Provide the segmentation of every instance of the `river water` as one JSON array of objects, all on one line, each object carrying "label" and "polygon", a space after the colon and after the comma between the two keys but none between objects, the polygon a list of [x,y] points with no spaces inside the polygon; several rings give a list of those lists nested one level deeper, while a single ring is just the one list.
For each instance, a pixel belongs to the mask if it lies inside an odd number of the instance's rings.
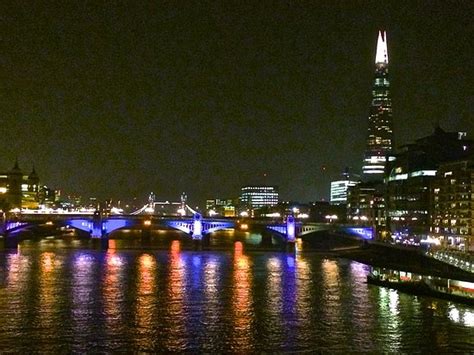
[{"label": "river water", "polygon": [[246,241],[232,242],[227,249],[194,251],[180,240],[171,240],[163,249],[118,248],[116,241],[111,241],[111,248],[105,252],[88,248],[77,242],[47,241],[22,243],[18,251],[0,251],[0,351],[69,353],[74,352],[203,352],[207,353],[306,352],[338,353],[357,352],[385,353],[442,352],[474,352],[474,308],[446,301],[410,295],[365,283],[370,267],[353,261],[328,257],[304,249],[293,254],[276,250],[262,251],[250,248]]}]

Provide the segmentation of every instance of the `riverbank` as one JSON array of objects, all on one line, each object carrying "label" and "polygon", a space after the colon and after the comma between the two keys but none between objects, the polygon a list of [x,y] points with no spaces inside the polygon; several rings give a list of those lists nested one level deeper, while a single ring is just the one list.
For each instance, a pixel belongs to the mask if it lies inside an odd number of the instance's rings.
[{"label": "riverbank", "polygon": [[372,243],[368,243],[356,249],[338,250],[333,252],[336,256],[353,260],[376,267],[383,267],[391,269],[412,272],[422,275],[428,275],[470,282],[474,282],[474,274],[468,272],[424,255],[421,251],[414,248],[403,248],[394,246]]},{"label": "riverbank", "polygon": [[403,281],[399,280],[395,281],[391,281],[387,279],[382,279],[381,276],[368,275],[366,283],[398,290],[407,293],[416,295],[440,298],[451,301],[464,303],[473,306],[474,304],[474,298],[470,295],[462,294],[464,295],[456,294],[450,289],[431,286],[431,285],[423,280],[417,281]]}]

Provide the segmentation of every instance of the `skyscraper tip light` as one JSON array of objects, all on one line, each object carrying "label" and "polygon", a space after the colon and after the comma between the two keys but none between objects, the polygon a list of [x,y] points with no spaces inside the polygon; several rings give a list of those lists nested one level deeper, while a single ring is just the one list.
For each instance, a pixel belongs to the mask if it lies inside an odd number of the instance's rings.
[{"label": "skyscraper tip light", "polygon": [[387,39],[386,32],[384,31],[379,31],[377,46],[375,64],[384,63],[388,64],[388,58]]},{"label": "skyscraper tip light", "polygon": [[392,105],[390,93],[390,85],[388,73],[388,61],[387,38],[385,31],[379,31],[378,36],[375,63],[375,78],[372,90],[372,100],[369,114],[366,146],[366,150],[363,165],[363,174],[364,180],[381,180],[384,176],[386,161],[390,161],[395,159],[392,154],[393,138],[392,109]]}]

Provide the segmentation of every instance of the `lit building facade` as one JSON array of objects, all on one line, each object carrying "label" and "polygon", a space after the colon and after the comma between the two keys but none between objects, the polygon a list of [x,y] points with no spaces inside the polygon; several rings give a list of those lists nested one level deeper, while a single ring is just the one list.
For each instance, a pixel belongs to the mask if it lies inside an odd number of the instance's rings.
[{"label": "lit building facade", "polygon": [[445,248],[474,252],[474,157],[469,159],[460,161],[441,164],[438,171],[436,179],[433,182],[433,187],[432,206],[433,210],[432,217],[432,226],[429,240]]},{"label": "lit building facade", "polygon": [[0,173],[0,209],[5,210],[3,211],[19,208],[26,208],[33,209],[38,208],[40,200],[39,191],[40,191],[39,180],[34,168],[29,175],[24,175],[19,166],[18,162],[16,162],[13,168],[9,172]]},{"label": "lit building facade", "polygon": [[347,223],[374,228],[374,235],[378,238],[385,238],[386,232],[386,220],[385,197],[385,185],[381,182],[363,182],[348,188],[347,205]]},{"label": "lit building facade", "polygon": [[347,191],[349,187],[354,186],[358,184],[358,181],[346,180],[337,180],[339,181],[335,181],[331,182],[330,199],[331,204],[343,204],[347,203]]},{"label": "lit building facade", "polygon": [[235,217],[237,214],[237,201],[233,199],[225,199],[218,198],[214,199],[206,199],[206,211],[209,216]]},{"label": "lit building facade", "polygon": [[386,32],[379,31],[375,63],[375,78],[372,91],[372,100],[369,115],[366,148],[363,164],[363,177],[365,181],[376,180],[382,180],[384,176],[386,162],[395,159],[392,155],[393,139],[392,106],[390,91],[390,85],[388,73],[388,53]]},{"label": "lit building facade", "polygon": [[330,195],[330,201],[332,205],[339,205],[347,203],[347,192],[350,187],[357,185],[360,182],[354,178],[349,172],[349,168],[346,168],[342,174],[343,179],[331,182]]},{"label": "lit building facade", "polygon": [[439,178],[438,169],[441,165],[448,162],[466,158],[472,151],[474,147],[474,141],[466,139],[466,135],[462,132],[447,132],[437,126],[431,135],[418,139],[413,143],[403,146],[396,156],[396,160],[389,163],[388,169],[389,173],[386,179],[386,194],[387,218],[389,229],[394,239],[416,243],[428,237],[432,223],[432,215],[434,211],[432,202],[433,182]]},{"label": "lit building facade", "polygon": [[279,201],[279,194],[277,186],[243,186],[241,190],[240,202],[243,207],[253,211],[253,210],[267,207],[271,207],[277,205]]}]

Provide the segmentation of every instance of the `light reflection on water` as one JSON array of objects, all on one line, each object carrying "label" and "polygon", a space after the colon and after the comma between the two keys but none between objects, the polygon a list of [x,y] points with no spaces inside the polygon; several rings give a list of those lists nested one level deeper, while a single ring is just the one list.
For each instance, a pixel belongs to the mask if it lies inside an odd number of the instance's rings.
[{"label": "light reflection on water", "polygon": [[[123,307],[125,295],[124,294],[127,285],[124,278],[124,274],[127,267],[125,258],[119,254],[114,249],[110,249],[104,256],[104,266],[102,286],[102,295],[103,309],[105,317],[105,325],[107,336],[113,337],[113,333],[123,334],[124,332],[123,326],[124,322],[124,316]],[[85,262],[92,262],[94,259],[89,259],[83,256]]]},{"label": "light reflection on water", "polygon": [[176,240],[172,242],[170,254],[169,267],[168,290],[168,303],[165,309],[167,313],[165,320],[169,326],[168,329],[169,334],[165,340],[165,345],[168,350],[178,350],[186,348],[186,338],[182,336],[187,332],[185,326],[184,306],[186,291],[186,264],[180,249],[180,242]]},{"label": "light reflection on water", "polygon": [[147,349],[150,339],[154,339],[155,333],[155,323],[157,319],[157,308],[158,306],[155,295],[156,291],[156,278],[157,264],[154,256],[148,253],[144,253],[138,257],[138,267],[137,284],[135,311],[135,338],[138,348],[143,349]]},{"label": "light reflection on water", "polygon": [[175,351],[236,353],[297,351],[398,353],[424,350],[470,352],[474,347],[474,311],[469,307],[444,301],[413,296],[364,283],[369,269],[362,264],[300,252],[293,254],[278,252],[246,252],[244,243],[237,241],[230,252],[183,251],[180,240],[174,240],[167,251],[126,251],[112,248],[107,252],[71,249],[29,249],[14,253],[0,252],[0,319],[9,321],[0,321],[0,350],[20,352],[164,352]]},{"label": "light reflection on water", "polygon": [[[48,329],[50,334],[54,334],[57,333],[57,313],[56,305],[58,301],[58,296],[56,280],[59,270],[62,266],[62,262],[60,260],[56,260],[56,255],[51,252],[43,252],[40,256],[39,274],[38,311],[38,328],[43,329]],[[45,332],[41,332],[42,340],[44,342],[49,335]]]},{"label": "light reflection on water", "polygon": [[233,290],[231,304],[233,305],[232,310],[232,316],[234,329],[232,343],[232,350],[248,351],[252,349],[253,338],[252,337],[252,324],[253,304],[251,268],[249,257],[243,253],[243,244],[240,242],[236,242],[234,248],[233,273]]}]

